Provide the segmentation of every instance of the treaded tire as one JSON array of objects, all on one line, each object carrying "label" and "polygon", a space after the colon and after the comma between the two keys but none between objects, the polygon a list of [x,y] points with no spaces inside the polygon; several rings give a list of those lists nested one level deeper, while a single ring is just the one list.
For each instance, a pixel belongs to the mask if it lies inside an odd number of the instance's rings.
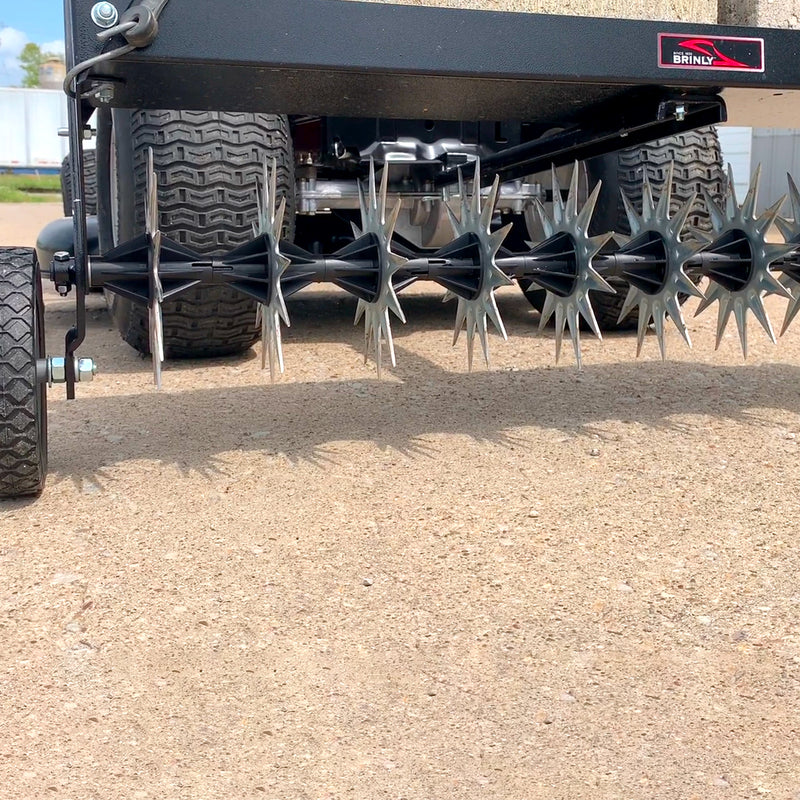
[{"label": "treaded tire", "polygon": [[[143,232],[147,150],[152,147],[159,191],[160,228],[163,234],[204,255],[220,255],[250,239],[257,210],[255,189],[266,159],[277,161],[278,193],[287,196],[285,238],[294,236],[294,161],[288,119],[281,115],[211,112],[140,111],[114,113],[113,142],[116,163],[117,211],[115,223],[117,241],[124,241]],[[162,305],[166,357],[171,358],[213,357],[243,352],[257,340],[256,303],[226,286],[205,286],[190,290]],[[144,354],[149,354],[148,319],[146,307],[115,295],[109,295],[110,312],[125,341]],[[111,226],[101,220],[100,231]],[[101,197],[101,209],[108,208]]]},{"label": "treaded tire", "polygon": [[[630,230],[620,191],[624,191],[639,213],[642,207],[643,179],[645,171],[656,192],[660,193],[670,162],[674,163],[672,212],[696,191],[698,198],[688,221],[687,234],[693,229],[703,231],[711,230],[711,221],[701,192],[704,188],[713,198],[719,198],[724,192],[726,180],[717,130],[712,127],[705,127],[590,160],[587,164],[590,186],[602,179],[603,186],[590,233],[597,234],[611,231],[629,235]],[[590,296],[599,326],[604,330],[628,329],[636,325],[639,312],[635,308],[621,322],[619,318],[627,293],[628,284],[617,278],[608,282],[617,290],[616,294],[591,292]],[[544,303],[544,291],[534,290],[524,292],[532,305],[541,311]]]},{"label": "treaded tire", "polygon": [[[92,216],[97,214],[97,163],[95,150],[84,150],[84,179],[86,198],[86,215]],[[72,159],[70,153],[64,159],[61,166],[60,177],[64,216],[72,216],[72,203],[73,199],[72,184]]]},{"label": "treaded tire", "polygon": [[[660,192],[670,164],[674,163],[673,190],[671,212],[675,210],[696,191],[698,197],[687,223],[686,235],[691,235],[691,230],[707,231],[711,229],[710,217],[702,193],[703,189],[717,200],[723,193],[726,183],[719,140],[716,128],[706,127],[656,141],[638,148],[630,148],[588,163],[591,182],[603,179],[603,190],[597,213],[593,221],[592,233],[612,230],[618,233],[629,234],[630,230],[619,189],[624,191],[639,213],[642,208],[643,182],[645,171],[656,192]],[[618,291],[615,295],[599,292],[590,293],[599,326],[605,330],[626,329],[636,325],[639,311],[635,308],[621,322],[619,318],[627,293],[628,284],[618,279],[609,282]]]},{"label": "treaded tire", "polygon": [[37,359],[44,358],[44,336],[41,280],[33,251],[27,248],[0,248],[0,498],[7,499],[39,494],[44,486],[47,464],[46,384],[37,380]]}]

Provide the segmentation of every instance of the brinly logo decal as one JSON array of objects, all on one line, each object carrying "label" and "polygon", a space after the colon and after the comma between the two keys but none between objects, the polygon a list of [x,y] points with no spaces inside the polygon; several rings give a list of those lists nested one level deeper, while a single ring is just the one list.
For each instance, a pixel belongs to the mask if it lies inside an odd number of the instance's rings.
[{"label": "brinly logo decal", "polygon": [[659,67],[678,69],[764,72],[764,40],[753,38],[690,36],[674,34],[659,34]]}]

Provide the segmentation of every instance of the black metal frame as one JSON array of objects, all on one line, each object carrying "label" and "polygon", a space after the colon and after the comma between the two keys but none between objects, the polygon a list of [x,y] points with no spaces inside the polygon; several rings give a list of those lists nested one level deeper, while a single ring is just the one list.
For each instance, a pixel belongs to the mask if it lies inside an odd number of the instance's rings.
[{"label": "black metal frame", "polygon": [[[67,396],[75,395],[74,354],[85,337],[85,298],[89,277],[82,149],[83,128],[94,107],[197,109],[416,119],[533,121],[563,130],[549,138],[520,144],[484,161],[483,171],[509,178],[534,172],[544,167],[598,155],[666,135],[725,120],[724,91],[731,87],[756,100],[800,88],[800,35],[791,31],[478,11],[325,0],[238,0],[234,5],[211,0],[171,0],[160,20],[160,34],[149,47],[97,65],[79,77],[76,95],[69,100],[69,130],[73,167],[74,263],[53,275],[76,288],[76,323],[66,335]],[[661,33],[714,37],[748,36],[762,39],[766,58],[763,71],[704,71],[658,67],[657,49]],[[64,0],[67,56],[69,68],[125,43],[120,37],[102,46],[89,14],[95,0]],[[231,264],[202,263],[176,252],[172,269],[174,279],[210,282],[225,280]],[[129,266],[128,280],[135,283],[142,264],[123,259]],[[437,180],[441,185],[455,180],[455,170],[443,169]],[[96,286],[107,283],[98,262]],[[445,265],[428,263],[427,276]],[[129,252],[144,254],[140,243]]]}]

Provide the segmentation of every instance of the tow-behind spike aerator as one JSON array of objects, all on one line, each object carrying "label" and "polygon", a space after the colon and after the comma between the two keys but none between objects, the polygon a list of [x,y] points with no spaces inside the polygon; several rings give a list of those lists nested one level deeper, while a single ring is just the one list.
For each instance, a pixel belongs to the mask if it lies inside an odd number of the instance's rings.
[{"label": "tow-behind spike aerator", "polygon": [[[312,283],[330,282],[358,298],[356,321],[365,318],[365,355],[374,354],[378,375],[382,375],[384,345],[394,366],[396,362],[389,312],[406,322],[396,292],[418,280],[432,280],[446,289],[446,299],[458,298],[454,342],[466,326],[468,366],[471,370],[476,336],[488,366],[488,319],[506,339],[506,332],[495,298],[496,289],[515,280],[547,291],[539,329],[555,316],[556,361],[560,354],[567,324],[579,369],[581,365],[580,319],[600,338],[591,292],[614,292],[606,278],[620,279],[629,285],[621,316],[638,306],[638,355],[652,321],[662,358],[666,357],[666,319],[669,315],[687,345],[692,346],[680,305],[686,295],[701,297],[700,311],[719,300],[718,346],[732,312],[736,317],[743,348],[747,354],[746,313],[750,309],[774,340],[761,297],[768,292],[792,298],[789,288],[800,284],[800,227],[778,216],[783,199],[756,218],[758,171],[743,204],[739,206],[731,185],[722,209],[713,198],[707,197],[716,238],[702,245],[685,238],[685,224],[696,198],[690,197],[670,216],[672,168],[668,172],[657,203],[648,178],[644,179],[642,212],[622,195],[632,235],[609,234],[593,235],[589,233],[600,190],[598,183],[581,209],[578,198],[579,170],[575,167],[565,201],[554,170],[552,218],[539,203],[538,210],[547,239],[516,255],[501,248],[511,226],[491,230],[499,191],[498,179],[482,201],[479,166],[469,195],[463,175],[459,175],[460,215],[448,207],[456,239],[431,254],[392,241],[401,205],[387,212],[388,172],[385,165],[379,188],[374,161],[370,161],[367,190],[360,190],[361,227],[355,227],[356,239],[329,256],[316,255],[280,238],[287,204],[277,197],[276,165],[263,167],[263,188],[257,190],[258,214],[254,239],[217,260],[210,260],[161,235],[158,223],[158,195],[151,155],[149,159],[145,234],[121,245],[91,263],[92,284],[149,305],[150,342],[156,386],[161,385],[161,365],[165,354],[161,302],[201,283],[224,284],[257,301],[262,335],[262,368],[269,364],[272,381],[284,370],[280,323],[290,324],[285,299]],[[800,194],[790,178],[790,193],[796,216],[800,216]],[[713,281],[707,298],[695,284],[706,276]],[[799,301],[791,300],[783,330],[797,314]],[[776,225],[788,242],[770,242]],[[784,272],[779,282],[772,270]]]}]

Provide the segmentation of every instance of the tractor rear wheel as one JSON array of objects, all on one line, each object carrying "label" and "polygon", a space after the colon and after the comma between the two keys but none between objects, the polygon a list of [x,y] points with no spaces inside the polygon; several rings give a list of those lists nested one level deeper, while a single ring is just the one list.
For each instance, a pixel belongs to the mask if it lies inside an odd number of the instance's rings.
[{"label": "tractor rear wheel", "polygon": [[[285,237],[292,238],[294,227],[294,159],[287,117],[275,115],[242,113],[114,110],[112,123],[98,121],[98,143],[108,150],[110,159],[99,159],[99,222],[102,252],[144,231],[147,152],[152,148],[158,183],[160,226],[162,233],[204,256],[220,255],[250,239],[257,209],[256,188],[265,160],[277,162],[278,193],[287,196]],[[237,353],[248,349],[257,339],[255,302],[224,286],[199,286],[162,305],[166,357],[171,358],[213,357]],[[144,354],[149,354],[148,312],[145,306],[109,293],[109,310],[125,341]]]},{"label": "tractor rear wheel", "polygon": [[[97,214],[97,169],[96,150],[84,150],[83,156],[84,164],[85,213],[89,217]],[[69,153],[63,160],[60,172],[60,180],[64,213],[67,217],[72,216],[73,191],[72,182],[72,159]]]}]

